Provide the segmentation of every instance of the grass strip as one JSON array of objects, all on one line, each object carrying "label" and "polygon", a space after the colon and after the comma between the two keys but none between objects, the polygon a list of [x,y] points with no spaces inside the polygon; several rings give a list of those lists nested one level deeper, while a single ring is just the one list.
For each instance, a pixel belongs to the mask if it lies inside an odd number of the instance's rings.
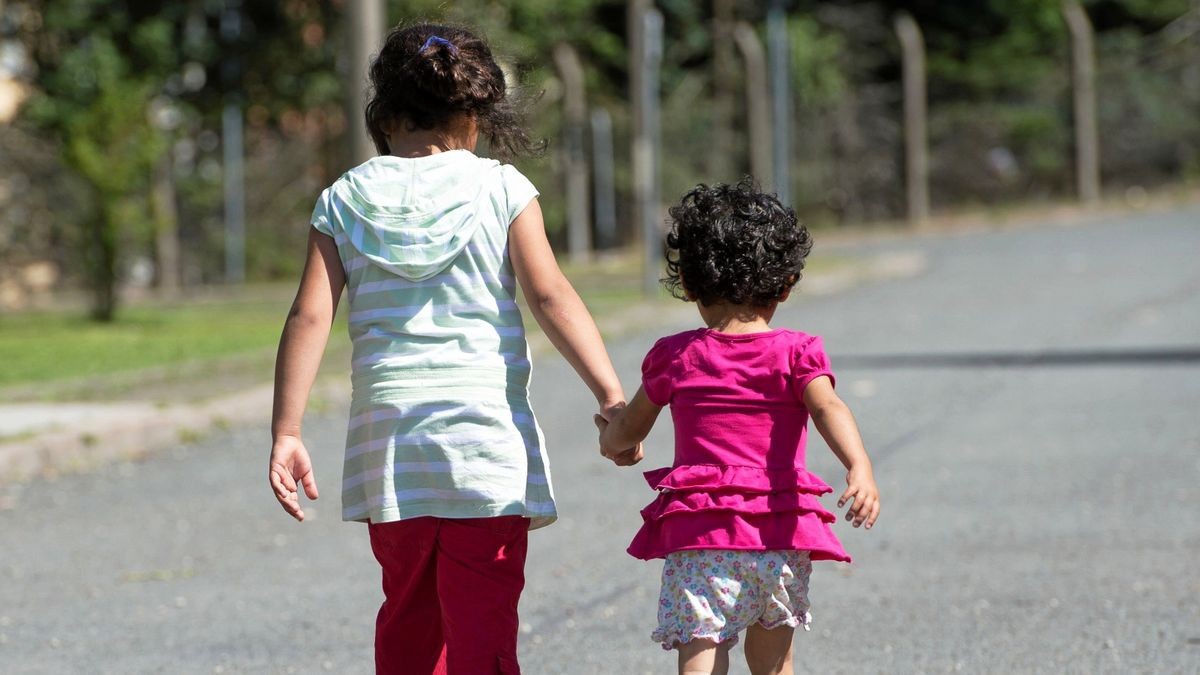
[{"label": "grass strip", "polygon": [[[0,400],[103,400],[112,398],[154,400],[198,399],[271,380],[276,345],[295,288],[290,285],[262,284],[227,291],[207,289],[198,297],[172,303],[152,301],[125,307],[113,323],[93,323],[79,311],[46,311],[0,314]],[[641,293],[640,261],[636,254],[624,253],[576,265],[564,263],[564,270],[600,323],[646,302]],[[348,366],[350,348],[345,321],[346,309],[344,300],[324,360],[326,373]],[[669,303],[671,298],[662,290],[651,302]],[[538,327],[526,314],[529,332],[538,333]]]}]

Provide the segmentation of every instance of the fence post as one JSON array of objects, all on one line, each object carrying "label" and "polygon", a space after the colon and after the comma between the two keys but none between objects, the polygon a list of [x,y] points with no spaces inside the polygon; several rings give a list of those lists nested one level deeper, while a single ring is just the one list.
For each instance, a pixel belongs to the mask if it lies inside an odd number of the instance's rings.
[{"label": "fence post", "polygon": [[1071,35],[1072,45],[1072,77],[1077,189],[1080,200],[1089,207],[1099,202],[1100,192],[1099,143],[1096,114],[1095,79],[1095,57],[1092,25],[1085,11],[1076,0],[1063,0],[1063,13]]},{"label": "fence post", "polygon": [[712,0],[712,12],[711,33],[713,62],[712,67],[712,112],[711,143],[708,150],[708,168],[710,180],[726,182],[736,177],[734,126],[736,99],[735,85],[737,77],[736,58],[732,39],[735,16],[734,0]]},{"label": "fence post", "polygon": [[223,157],[222,168],[225,229],[225,282],[239,284],[245,281],[245,196],[244,173],[243,113],[240,103],[229,101],[223,107],[221,140]]},{"label": "fence post", "polygon": [[599,250],[615,247],[617,243],[615,198],[614,153],[611,117],[606,108],[596,107],[591,114],[593,174],[593,195],[595,234],[595,248]]},{"label": "fence post", "polygon": [[[235,49],[225,52],[222,65],[222,76],[227,91],[222,112],[222,130],[221,134],[223,199],[225,228],[224,235],[225,281],[229,283],[242,283],[245,279],[245,220],[244,145],[243,141],[244,123],[242,95],[235,90],[240,87],[243,65]],[[234,45],[241,39],[243,23],[241,0],[226,0],[220,16],[220,34],[225,45]]]},{"label": "fence post", "polygon": [[910,224],[917,226],[927,223],[930,212],[927,121],[927,97],[924,46],[921,31],[914,19],[908,13],[902,12],[895,17],[895,29],[902,48],[902,71],[904,99],[905,168],[907,215]]},{"label": "fence post", "polygon": [[662,16],[648,0],[631,0],[629,7],[630,35],[633,40],[630,66],[634,119],[634,129],[632,153],[635,211],[641,235],[643,262],[643,294],[652,298],[658,291],[658,282],[661,260],[662,234],[658,224],[660,202],[659,187],[660,147],[659,100],[659,73],[662,51]]},{"label": "fence post", "polygon": [[740,22],[734,27],[733,36],[744,63],[746,107],[749,131],[748,143],[751,174],[762,186],[773,185],[770,107],[770,96],[767,78],[765,50],[754,29],[746,22]]},{"label": "fence post", "polygon": [[768,57],[772,83],[773,169],[774,189],[780,201],[786,205],[791,206],[790,192],[791,184],[790,173],[791,151],[790,129],[792,108],[789,83],[790,73],[790,50],[788,40],[784,0],[772,0],[767,12]]},{"label": "fence post", "polygon": [[180,242],[178,228],[178,213],[172,163],[172,152],[168,150],[155,166],[151,191],[151,206],[154,224],[154,232],[156,275],[157,287],[162,296],[172,298],[179,294],[182,276],[180,270]]},{"label": "fence post", "polygon": [[347,111],[349,132],[351,163],[357,165],[377,155],[377,150],[365,126],[364,112],[365,104],[365,89],[370,58],[381,48],[386,29],[384,0],[351,0],[346,3],[348,24],[347,37],[349,57],[349,73],[346,79],[347,93]]},{"label": "fence post", "polygon": [[582,262],[588,258],[590,245],[588,206],[588,180],[584,142],[584,126],[587,112],[583,68],[576,51],[566,43],[560,43],[553,49],[553,59],[564,88],[564,163],[566,182],[568,253],[571,262]]}]

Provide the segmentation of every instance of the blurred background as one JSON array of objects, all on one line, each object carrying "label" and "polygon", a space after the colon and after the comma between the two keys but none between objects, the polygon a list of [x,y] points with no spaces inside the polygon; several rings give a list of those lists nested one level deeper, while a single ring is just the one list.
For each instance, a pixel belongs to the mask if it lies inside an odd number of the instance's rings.
[{"label": "blurred background", "polygon": [[[928,207],[935,213],[1070,201],[1078,195],[1072,33],[1062,3],[1043,0],[750,2],[745,0],[626,2],[607,0],[424,1],[174,0],[154,3],[101,0],[0,1],[0,308],[49,307],[73,290],[90,289],[87,305],[95,318],[111,318],[119,302],[107,286],[166,295],[220,284],[290,280],[298,273],[308,214],[320,189],[363,158],[354,148],[365,65],[352,59],[369,53],[387,26],[417,19],[464,22],[482,31],[530,104],[530,125],[549,144],[545,155],[516,161],[543,191],[547,224],[559,248],[569,248],[569,180],[580,175],[582,225],[573,249],[619,249],[639,243],[638,188],[633,149],[639,129],[638,99],[656,99],[658,157],[656,203],[700,181],[729,181],[751,172],[786,196],[809,225],[821,228],[901,220],[912,214],[907,193],[903,50],[898,28],[909,17],[923,46],[924,112],[920,110]],[[1092,27],[1095,159],[1103,194],[1136,202],[1154,191],[1200,179],[1200,4],[1193,0],[1090,0],[1081,5]],[[644,50],[646,12],[655,12],[662,39]]]}]

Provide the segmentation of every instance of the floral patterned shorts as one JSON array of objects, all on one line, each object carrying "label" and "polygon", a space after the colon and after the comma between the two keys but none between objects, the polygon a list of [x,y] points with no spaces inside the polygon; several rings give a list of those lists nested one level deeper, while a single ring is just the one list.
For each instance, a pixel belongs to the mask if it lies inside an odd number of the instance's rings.
[{"label": "floral patterned shorts", "polygon": [[771,629],[784,625],[809,629],[810,622],[808,588],[812,567],[808,551],[749,551],[698,549],[669,553],[664,564],[658,614],[658,626],[650,638],[669,650],[695,639],[707,639],[717,643],[735,644],[740,632],[755,623]]}]

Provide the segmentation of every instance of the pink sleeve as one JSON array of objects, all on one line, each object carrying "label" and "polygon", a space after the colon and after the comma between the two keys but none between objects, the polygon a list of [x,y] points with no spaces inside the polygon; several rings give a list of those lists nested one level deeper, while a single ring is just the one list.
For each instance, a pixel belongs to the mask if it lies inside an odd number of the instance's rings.
[{"label": "pink sleeve", "polygon": [[661,407],[668,405],[672,394],[672,379],[669,371],[673,361],[670,352],[666,347],[664,341],[660,340],[650,349],[642,363],[642,386],[645,393],[650,402]]},{"label": "pink sleeve", "polygon": [[805,387],[814,379],[821,376],[828,376],[832,385],[836,383],[835,379],[831,369],[829,359],[824,349],[822,338],[813,335],[807,342],[797,346],[792,366],[793,386],[796,396],[802,399]]}]

